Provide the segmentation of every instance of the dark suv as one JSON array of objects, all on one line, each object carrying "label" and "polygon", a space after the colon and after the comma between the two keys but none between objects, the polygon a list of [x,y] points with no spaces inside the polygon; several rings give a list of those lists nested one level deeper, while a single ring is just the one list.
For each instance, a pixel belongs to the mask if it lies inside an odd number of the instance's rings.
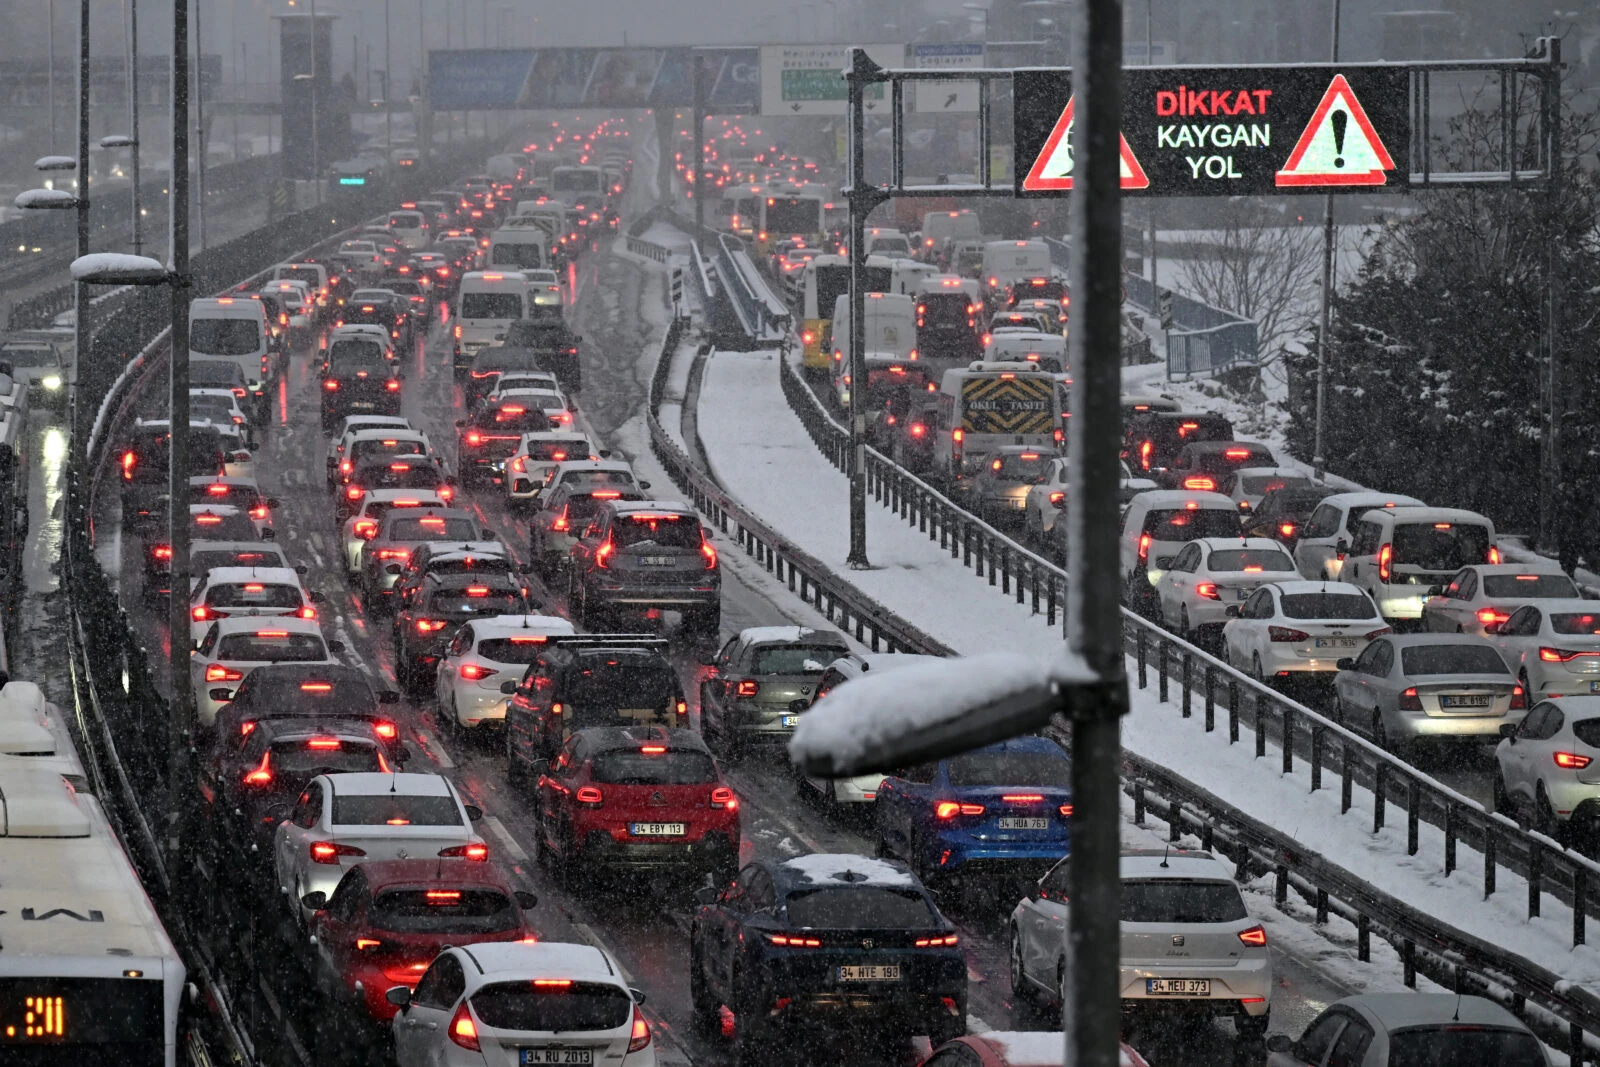
[{"label": "dark suv", "polygon": [[581,390],[580,348],[582,337],[572,332],[565,322],[558,318],[529,318],[513,322],[507,330],[505,346],[528,349],[538,354],[539,361],[538,368],[554,372],[563,388],[573,392]]},{"label": "dark suv", "polygon": [[370,724],[376,736],[384,742],[386,757],[395,763],[405,763],[409,757],[396,721],[380,707],[398,703],[401,694],[392,690],[375,692],[362,669],[336,664],[275,663],[260,667],[248,673],[235,690],[232,701],[218,711],[213,733],[211,761],[230,760],[261,721],[272,719],[297,719],[317,722],[359,720]]},{"label": "dark suv", "polygon": [[663,608],[682,612],[684,629],[714,640],[721,625],[720,578],[717,555],[694,511],[683,504],[616,500],[604,502],[569,552],[569,604],[579,625],[588,630],[608,629],[616,617],[624,613],[658,615]]},{"label": "dark suv", "polygon": [[321,425],[324,433],[330,432],[345,416],[353,414],[372,414],[398,416],[402,408],[402,384],[396,364],[388,359],[385,346],[373,337],[343,336],[332,340],[321,373]]},{"label": "dark suv", "polygon": [[[136,421],[120,457],[123,526],[130,527],[142,521],[165,521],[171,444],[169,420]],[[222,432],[210,422],[191,422],[189,427],[187,464],[189,476],[219,476],[225,474],[228,454]]]},{"label": "dark suv", "polygon": [[1228,492],[1224,482],[1234,470],[1251,467],[1275,467],[1278,462],[1267,445],[1251,442],[1227,441],[1208,441],[1185,444],[1158,479],[1168,488]]},{"label": "dark suv", "polygon": [[636,635],[553,635],[519,682],[505,682],[501,689],[509,695],[506,719],[509,769],[513,779],[523,777],[531,761],[553,757],[569,735],[581,729],[600,726],[656,725],[672,728],[689,727],[687,702],[674,667],[665,655],[667,644],[663,639]]},{"label": "dark suv", "polygon": [[529,609],[520,579],[501,574],[471,573],[463,574],[430,574],[398,591],[398,603],[393,624],[393,644],[398,682],[404,691],[415,695],[430,687],[434,667],[462,623],[474,619],[510,614],[525,615]]}]

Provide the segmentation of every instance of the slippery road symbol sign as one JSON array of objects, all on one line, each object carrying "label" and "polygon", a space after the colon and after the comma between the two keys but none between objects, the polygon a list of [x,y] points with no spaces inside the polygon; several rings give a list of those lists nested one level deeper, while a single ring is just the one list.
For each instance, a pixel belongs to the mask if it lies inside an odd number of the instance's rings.
[{"label": "slippery road symbol sign", "polygon": [[1332,80],[1284,166],[1275,175],[1276,186],[1352,186],[1385,185],[1395,164],[1344,76],[1338,73]]},{"label": "slippery road symbol sign", "polygon": [[[1071,134],[1074,118],[1075,96],[1068,101],[1022,183],[1022,190],[1033,192],[1073,189],[1074,154]],[[1143,189],[1149,186],[1149,178],[1130,148],[1125,137],[1119,134],[1120,150],[1120,184],[1123,189]]]}]

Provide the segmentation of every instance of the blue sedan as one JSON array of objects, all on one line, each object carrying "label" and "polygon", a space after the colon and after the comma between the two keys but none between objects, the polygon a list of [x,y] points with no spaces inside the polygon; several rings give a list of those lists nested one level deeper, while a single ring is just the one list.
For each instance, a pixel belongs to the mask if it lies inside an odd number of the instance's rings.
[{"label": "blue sedan", "polygon": [[1036,877],[1068,853],[1071,804],[1069,756],[1054,742],[1040,737],[1021,737],[942,760],[913,767],[885,779],[877,792],[875,807],[880,850],[903,860],[926,881],[985,873]]}]

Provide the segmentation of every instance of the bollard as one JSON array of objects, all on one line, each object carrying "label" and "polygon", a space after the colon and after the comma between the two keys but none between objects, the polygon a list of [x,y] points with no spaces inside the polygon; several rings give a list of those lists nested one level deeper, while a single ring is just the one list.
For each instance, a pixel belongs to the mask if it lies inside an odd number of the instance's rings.
[{"label": "bollard", "polygon": [[1387,779],[1389,772],[1389,763],[1381,761],[1376,764],[1375,769],[1373,788],[1374,811],[1373,820],[1373,832],[1378,833],[1385,825],[1386,792]]},{"label": "bollard", "polygon": [[1370,962],[1371,954],[1371,939],[1370,918],[1364,911],[1357,915],[1357,939],[1358,961],[1363,962]]},{"label": "bollard", "polygon": [[1264,695],[1259,692],[1253,692],[1254,712],[1253,725],[1255,737],[1255,758],[1264,758],[1266,754],[1266,734],[1263,721],[1263,707]]},{"label": "bollard", "polygon": [[[1011,566],[1012,552],[1009,546],[1002,546],[1000,556],[1001,582],[1001,591],[1003,595],[1010,596],[1011,586]],[[994,577],[991,570],[990,585],[994,586]]]},{"label": "bollard", "polygon": [[1182,803],[1174,801],[1168,810],[1169,832],[1169,841],[1176,843],[1180,839],[1182,832]]},{"label": "bollard", "polygon": [[1419,830],[1421,795],[1421,786],[1418,778],[1408,778],[1407,801],[1408,814],[1407,821],[1407,855],[1416,855],[1419,847]]},{"label": "bollard", "polygon": [[1311,792],[1320,791],[1321,783],[1321,776],[1325,744],[1325,737],[1327,728],[1319,725],[1313,728],[1311,747]]},{"label": "bollard", "polygon": [[1145,811],[1146,807],[1145,786],[1143,780],[1136,780],[1133,784],[1133,793],[1134,813],[1133,820],[1134,824],[1143,827],[1145,823]]},{"label": "bollard", "polygon": [[1541,910],[1542,872],[1544,848],[1540,843],[1530,838],[1529,843],[1527,880],[1528,906],[1529,919],[1539,917]]},{"label": "bollard", "polygon": [[1485,825],[1483,854],[1484,858],[1484,893],[1485,899],[1493,895],[1496,889],[1496,860],[1497,840],[1496,829],[1492,821]]},{"label": "bollard", "polygon": [[1351,745],[1347,739],[1341,746],[1341,814],[1348,813],[1352,805],[1353,781],[1353,773],[1354,765]]},{"label": "bollard", "polygon": [[1328,920],[1329,904],[1329,894],[1325,888],[1317,888],[1315,895],[1315,909],[1316,915],[1315,922],[1317,926],[1326,925]]},{"label": "bollard", "polygon": [[1286,703],[1282,709],[1282,759],[1281,764],[1283,775],[1290,775],[1293,770],[1294,738],[1294,712],[1292,706]]},{"label": "bollard", "polygon": [[1587,881],[1588,875],[1585,867],[1575,866],[1573,872],[1573,924],[1572,941],[1574,946],[1583,945],[1586,939],[1586,914],[1588,899]]},{"label": "bollard", "polygon": [[1235,744],[1239,743],[1240,727],[1239,707],[1241,696],[1237,680],[1230,677],[1228,706],[1229,720],[1229,744]]},{"label": "bollard", "polygon": [[1168,644],[1164,637],[1158,639],[1158,661],[1157,665],[1158,681],[1158,700],[1165,704],[1168,699]]},{"label": "bollard", "polygon": [[1457,807],[1454,801],[1447,800],[1445,806],[1444,831],[1444,849],[1445,853],[1444,864],[1444,871],[1446,878],[1452,874],[1456,866],[1457,822]]},{"label": "bollard", "polygon": [[[1137,685],[1140,690],[1148,688],[1147,671],[1147,654],[1146,631],[1141,627],[1136,630]],[[1054,598],[1054,586],[1052,582],[1050,608],[1052,625],[1055,607]]]},{"label": "bollard", "polygon": [[1286,866],[1280,864],[1275,867],[1275,901],[1280,907],[1286,903],[1288,895],[1289,881],[1289,872]]},{"label": "bollard", "polygon": [[1406,987],[1414,989],[1416,984],[1415,951],[1415,943],[1408,938],[1402,945],[1403,975],[1403,982]]}]

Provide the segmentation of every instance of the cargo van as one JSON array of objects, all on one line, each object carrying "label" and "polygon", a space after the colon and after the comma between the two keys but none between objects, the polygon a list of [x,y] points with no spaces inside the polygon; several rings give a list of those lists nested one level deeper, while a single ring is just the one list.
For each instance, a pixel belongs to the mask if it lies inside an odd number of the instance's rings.
[{"label": "cargo van", "polygon": [[605,188],[603,175],[599,166],[563,166],[554,168],[550,177],[550,185],[553,198],[569,206],[583,204],[597,209],[603,201]]},{"label": "cargo van", "polygon": [[917,342],[922,358],[940,364],[940,372],[954,365],[964,366],[982,355],[982,342],[977,317],[982,308],[978,284],[974,280],[947,274],[922,278],[916,296]]},{"label": "cargo van", "polygon": [[1052,268],[1049,247],[1041,240],[1019,240],[993,241],[984,244],[980,279],[984,287],[985,298],[991,308],[1004,307],[1011,284],[1025,278],[1050,275]]},{"label": "cargo van", "polygon": [[1432,586],[1448,584],[1461,569],[1478,564],[1502,563],[1495,527],[1489,518],[1469,510],[1420,506],[1372,507],[1353,523],[1353,540],[1348,544],[1339,579],[1363,588],[1372,597],[1383,617],[1392,624],[1416,627]]},{"label": "cargo van", "polygon": [[427,247],[431,242],[431,227],[422,212],[417,210],[402,210],[389,213],[386,220],[386,228],[397,236],[402,246],[409,251],[417,251]]},{"label": "cargo van", "polygon": [[255,409],[252,413],[258,422],[264,418],[268,402],[267,391],[269,383],[269,335],[265,309],[260,301],[251,296],[194,299],[190,304],[189,351],[191,359],[225,359],[238,363],[244,375],[249,400]]},{"label": "cargo van", "polygon": [[491,268],[518,271],[526,269],[540,269],[548,267],[550,234],[545,227],[550,220],[536,217],[514,216],[491,234],[487,266]]},{"label": "cargo van", "polygon": [[923,217],[917,250],[919,258],[925,262],[943,265],[949,242],[956,239],[971,238],[982,238],[981,222],[977,213],[970,209],[955,210],[926,212]]},{"label": "cargo van", "polygon": [[[924,389],[926,381],[916,348],[915,305],[913,298],[905,295],[868,292],[864,302],[864,352],[867,375],[866,387],[869,395],[880,388],[909,385]],[[852,367],[850,297],[847,292],[836,299],[834,313],[832,382],[841,405],[848,407],[852,388],[851,371]]]},{"label": "cargo van", "polygon": [[477,353],[484,348],[503,341],[510,324],[529,315],[529,285],[524,275],[515,271],[472,271],[463,276],[457,297],[453,365],[457,375],[465,375]]},{"label": "cargo van", "polygon": [[953,482],[974,472],[985,456],[1004,445],[1021,445],[1053,450],[1062,441],[1062,422],[1056,390],[1056,377],[1033,363],[989,363],[976,360],[966,366],[944,371],[940,385],[932,470],[936,476]]}]

